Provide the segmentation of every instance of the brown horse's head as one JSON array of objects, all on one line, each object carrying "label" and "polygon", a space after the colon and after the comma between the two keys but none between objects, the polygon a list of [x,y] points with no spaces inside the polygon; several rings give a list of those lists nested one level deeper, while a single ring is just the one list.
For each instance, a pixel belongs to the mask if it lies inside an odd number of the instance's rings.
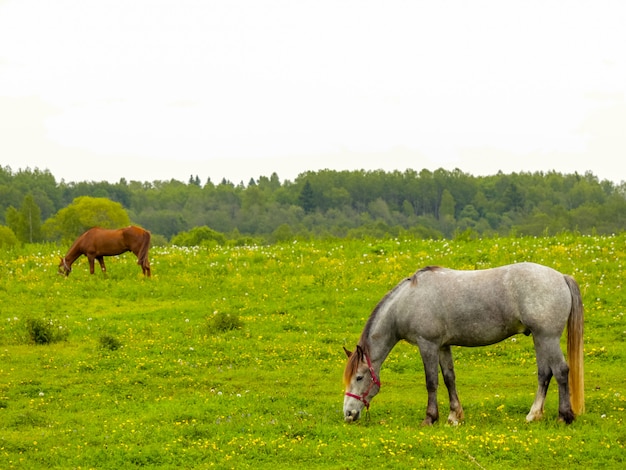
[{"label": "brown horse's head", "polygon": [[60,259],[60,263],[58,267],[58,274],[61,275],[69,276],[71,272],[71,267],[67,262],[65,258],[61,257]]}]

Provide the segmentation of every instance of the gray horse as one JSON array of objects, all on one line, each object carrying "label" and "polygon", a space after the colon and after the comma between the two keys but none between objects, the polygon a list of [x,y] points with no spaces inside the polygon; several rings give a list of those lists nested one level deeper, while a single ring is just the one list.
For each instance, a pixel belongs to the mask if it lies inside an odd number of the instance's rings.
[{"label": "gray horse", "polygon": [[[430,266],[418,271],[411,277],[403,280],[382,299],[369,317],[355,351],[344,349],[349,359],[344,374],[346,390],[343,409],[345,421],[359,420],[363,408],[369,409],[370,400],[380,391],[379,371],[383,362],[398,341],[405,340],[419,348],[424,366],[428,396],[426,416],[422,424],[429,425],[438,420],[437,390],[439,365],[449,394],[450,406],[449,423],[456,424],[465,417],[456,390],[451,346],[483,346],[493,344],[519,333],[533,336],[538,370],[538,391],[526,420],[530,421],[542,419],[548,385],[553,375],[559,387],[559,419],[569,424],[584,411],[583,338],[583,308],[580,290],[574,278],[544,266],[532,263],[520,263],[486,270],[462,271]],[[567,323],[568,330],[568,366],[560,347],[560,338]]]}]

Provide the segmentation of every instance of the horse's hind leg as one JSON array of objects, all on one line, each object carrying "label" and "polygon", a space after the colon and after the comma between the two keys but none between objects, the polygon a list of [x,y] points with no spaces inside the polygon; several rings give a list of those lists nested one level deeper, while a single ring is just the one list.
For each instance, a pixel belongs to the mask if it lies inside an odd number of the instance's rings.
[{"label": "horse's hind leg", "polygon": [[455,425],[464,419],[464,413],[457,394],[455,379],[455,375],[452,355],[450,347],[446,346],[441,349],[439,353],[439,362],[445,384],[448,391],[450,406],[450,413],[448,417],[448,423]]},{"label": "horse's hind leg", "polygon": [[538,387],[534,401],[526,418],[526,422],[541,420],[543,416],[545,399],[550,381],[552,377],[552,373],[549,367],[539,365],[539,360],[537,360],[538,368]]},{"label": "horse's hind leg", "polygon": [[553,351],[554,349],[553,359],[551,365],[553,375],[558,384],[559,392],[559,420],[569,424],[574,421],[575,415],[572,409],[569,388],[569,367],[560,348],[558,338],[554,344]]},{"label": "horse's hind leg", "polygon": [[151,277],[151,271],[150,264],[147,258],[146,258],[142,261],[141,265],[143,274],[148,277]]},{"label": "horse's hind leg", "polygon": [[133,252],[137,257],[137,264],[142,268],[142,272],[144,276],[150,277],[151,275],[151,270],[149,260],[147,255],[142,258],[140,258],[140,253],[138,252],[133,251]]},{"label": "horse's hind leg", "polygon": [[[97,257],[96,258],[98,261],[100,266],[103,273],[106,273],[106,269],[104,261],[104,257],[102,256]],[[93,274],[93,271],[92,272]]]},{"label": "horse's hind leg", "polygon": [[557,382],[559,389],[559,419],[567,423],[571,423],[574,419],[574,415],[571,408],[569,391],[568,378],[569,368],[560,349],[559,338],[538,338],[534,336],[535,347],[537,360],[538,374],[538,388],[535,400],[527,417],[527,421],[540,420],[543,415],[545,399],[551,378],[554,376]]}]

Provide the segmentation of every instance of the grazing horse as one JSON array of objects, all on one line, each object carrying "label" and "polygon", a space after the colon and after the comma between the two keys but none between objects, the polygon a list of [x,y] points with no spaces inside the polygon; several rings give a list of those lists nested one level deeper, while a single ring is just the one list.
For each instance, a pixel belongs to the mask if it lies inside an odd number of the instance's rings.
[{"label": "grazing horse", "polygon": [[143,274],[150,277],[151,271],[148,256],[150,245],[150,232],[135,226],[130,226],[125,228],[114,230],[105,229],[97,227],[90,229],[78,237],[65,256],[61,260],[59,267],[59,274],[69,275],[71,271],[71,265],[83,254],[89,259],[90,273],[94,275],[94,260],[98,260],[102,271],[106,272],[104,256],[112,256],[131,251],[139,258],[137,262],[142,268]]},{"label": "grazing horse", "polygon": [[[477,271],[461,271],[432,266],[419,270],[411,277],[403,280],[380,301],[368,319],[355,351],[351,352],[344,348],[348,359],[344,374],[346,390],[343,409],[345,421],[357,421],[364,407],[369,410],[370,401],[381,389],[379,373],[383,362],[398,341],[405,340],[419,348],[424,367],[428,397],[426,416],[422,424],[430,425],[439,419],[437,396],[439,366],[448,391],[450,406],[449,423],[456,424],[465,417],[456,389],[451,346],[483,346],[493,344],[520,333],[533,336],[538,372],[538,389],[526,421],[540,420],[543,415],[545,398],[550,380],[554,375],[559,389],[559,419],[569,424],[584,411],[583,340],[583,308],[580,290],[574,278],[544,266],[531,263],[521,263]],[[560,348],[560,338],[567,323],[569,367]]]}]

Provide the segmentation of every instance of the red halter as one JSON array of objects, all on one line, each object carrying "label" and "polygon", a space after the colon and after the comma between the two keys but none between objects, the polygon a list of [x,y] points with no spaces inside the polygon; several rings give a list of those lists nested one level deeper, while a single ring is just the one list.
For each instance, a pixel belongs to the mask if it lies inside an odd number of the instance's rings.
[{"label": "red halter", "polygon": [[345,395],[356,399],[362,402],[365,406],[368,411],[370,404],[367,400],[367,396],[375,384],[380,388],[381,387],[381,383],[374,370],[371,362],[368,356],[364,355],[368,365],[371,376],[372,382],[363,394],[364,395],[358,395],[348,392],[345,393]]}]

